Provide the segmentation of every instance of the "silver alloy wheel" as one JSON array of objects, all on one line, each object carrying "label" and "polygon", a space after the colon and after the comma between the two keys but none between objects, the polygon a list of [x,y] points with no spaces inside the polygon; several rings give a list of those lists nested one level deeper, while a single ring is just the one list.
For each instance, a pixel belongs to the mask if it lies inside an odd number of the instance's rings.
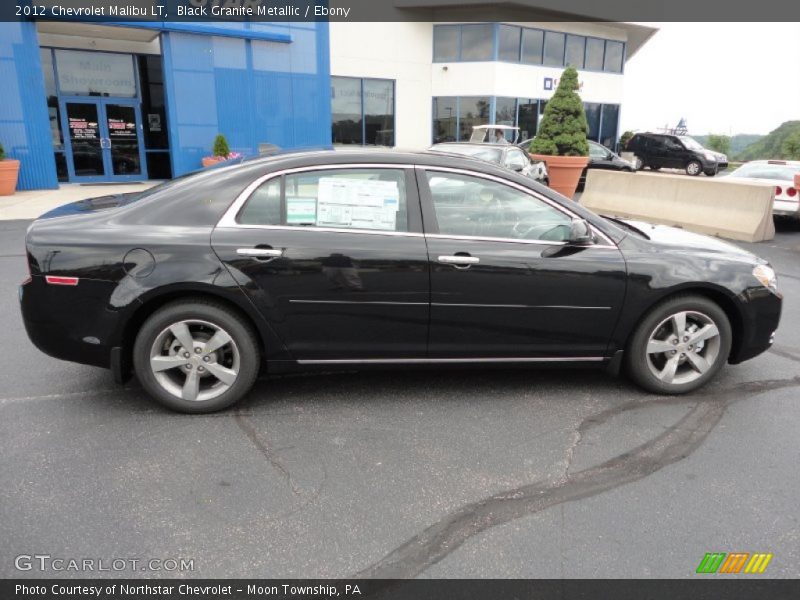
[{"label": "silver alloy wheel", "polygon": [[206,401],[220,396],[234,384],[238,376],[240,367],[240,352],[231,335],[217,325],[207,321],[190,319],[173,323],[162,331],[156,338],[151,347],[150,354],[150,368],[157,382],[173,396],[189,401]]},{"label": "silver alloy wheel", "polygon": [[688,164],[686,168],[688,174],[693,176],[699,174],[702,168],[699,163],[693,161]]},{"label": "silver alloy wheel", "polygon": [[681,311],[670,316],[659,323],[650,335],[646,348],[646,359],[648,367],[653,375],[663,383],[679,385],[693,382],[714,366],[720,355],[721,338],[719,330],[715,322],[705,314],[694,311]]}]

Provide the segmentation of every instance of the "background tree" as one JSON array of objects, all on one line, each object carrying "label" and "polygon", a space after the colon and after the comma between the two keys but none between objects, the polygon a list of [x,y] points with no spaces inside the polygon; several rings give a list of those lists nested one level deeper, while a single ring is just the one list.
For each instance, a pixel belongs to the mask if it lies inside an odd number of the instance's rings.
[{"label": "background tree", "polygon": [[220,157],[227,157],[230,153],[230,149],[227,141],[224,135],[219,134],[214,138],[213,149],[213,156]]},{"label": "background tree", "polygon": [[782,146],[782,151],[785,157],[790,160],[800,160],[800,132],[797,132],[786,138]]},{"label": "background tree", "polygon": [[562,74],[556,91],[551,99],[547,103],[542,120],[539,125],[535,139],[531,146],[531,152],[536,154],[560,156],[588,156],[589,150],[587,139],[588,125],[582,100],[578,94],[578,73],[574,67],[568,67]]},{"label": "background tree", "polygon": [[709,134],[707,140],[707,147],[712,150],[728,155],[731,150],[731,137],[724,135]]},{"label": "background tree", "polygon": [[619,146],[620,150],[624,150],[627,145],[628,141],[633,137],[634,133],[633,131],[627,130],[620,136],[619,141]]}]

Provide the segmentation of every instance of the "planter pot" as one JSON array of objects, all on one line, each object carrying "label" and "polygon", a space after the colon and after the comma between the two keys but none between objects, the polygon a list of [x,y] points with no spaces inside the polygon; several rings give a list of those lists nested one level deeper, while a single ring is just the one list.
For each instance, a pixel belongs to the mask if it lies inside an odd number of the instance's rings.
[{"label": "planter pot", "polygon": [[14,195],[16,189],[20,164],[19,160],[9,159],[0,160],[0,196]]},{"label": "planter pot", "polygon": [[202,165],[204,168],[207,167],[212,166],[221,162],[226,159],[222,157],[203,157],[202,160]]},{"label": "planter pot", "polygon": [[568,198],[572,199],[577,188],[583,169],[588,165],[589,157],[572,157],[532,154],[531,156],[536,160],[545,161],[548,172],[550,187]]}]

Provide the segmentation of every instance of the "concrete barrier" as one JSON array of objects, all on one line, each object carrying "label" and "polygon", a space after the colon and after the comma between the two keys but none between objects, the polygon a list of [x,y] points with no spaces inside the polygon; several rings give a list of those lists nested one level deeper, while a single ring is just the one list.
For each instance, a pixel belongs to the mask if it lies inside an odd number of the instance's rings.
[{"label": "concrete barrier", "polygon": [[757,184],[729,179],[638,172],[630,173],[590,169],[588,173],[584,192],[580,199],[581,204],[598,213],[681,227],[690,231],[737,240],[752,242],[773,239],[775,234],[772,212],[775,188],[767,184]]}]

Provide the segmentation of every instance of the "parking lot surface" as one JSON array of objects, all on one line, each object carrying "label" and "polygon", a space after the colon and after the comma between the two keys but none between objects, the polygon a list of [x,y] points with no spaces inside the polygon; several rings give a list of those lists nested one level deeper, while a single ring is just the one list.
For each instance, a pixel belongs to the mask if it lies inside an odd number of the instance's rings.
[{"label": "parking lot surface", "polygon": [[[26,338],[19,312],[16,287],[26,274],[23,237],[28,221],[4,221],[0,223],[0,320],[3,334],[0,375],[0,577],[80,576],[309,577],[692,577],[705,552],[768,552],[774,555],[766,574],[771,577],[800,577],[800,442],[800,227],[779,222],[776,240],[745,246],[773,262],[785,297],[783,320],[772,351],[738,366],[729,366],[701,393],[679,398],[656,397],[596,370],[426,370],[303,375],[262,380],[239,408],[207,417],[171,414],[149,400],[134,380],[124,387],[115,386],[110,372],[55,360],[40,353]],[[25,554],[80,559],[194,559],[192,572],[128,570],[120,572],[18,571],[14,557]]]}]

